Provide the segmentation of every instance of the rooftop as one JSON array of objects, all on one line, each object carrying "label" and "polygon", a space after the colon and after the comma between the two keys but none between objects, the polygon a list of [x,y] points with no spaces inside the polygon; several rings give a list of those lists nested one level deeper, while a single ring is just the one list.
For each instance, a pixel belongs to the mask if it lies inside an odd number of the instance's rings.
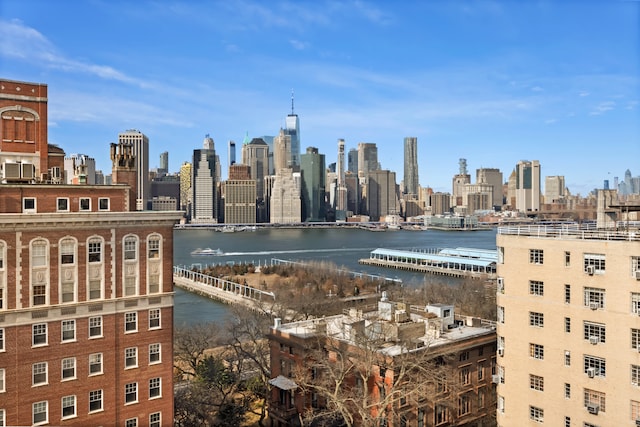
[{"label": "rooftop", "polygon": [[640,241],[640,222],[636,221],[630,221],[626,222],[619,222],[615,229],[596,229],[589,227],[582,227],[574,224],[562,226],[552,225],[537,225],[507,226],[498,228],[498,234],[505,235],[513,235],[531,237],[576,240],[595,240],[618,241]]}]

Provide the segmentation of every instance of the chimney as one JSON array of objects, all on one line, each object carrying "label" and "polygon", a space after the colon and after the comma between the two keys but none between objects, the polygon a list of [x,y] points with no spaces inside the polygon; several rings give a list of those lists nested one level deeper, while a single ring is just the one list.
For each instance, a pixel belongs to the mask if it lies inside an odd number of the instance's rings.
[{"label": "chimney", "polygon": [[111,143],[110,153],[112,162],[112,184],[124,184],[129,186],[128,197],[128,202],[124,205],[128,206],[128,211],[135,211],[137,203],[137,169],[132,145],[121,142],[117,144]]}]

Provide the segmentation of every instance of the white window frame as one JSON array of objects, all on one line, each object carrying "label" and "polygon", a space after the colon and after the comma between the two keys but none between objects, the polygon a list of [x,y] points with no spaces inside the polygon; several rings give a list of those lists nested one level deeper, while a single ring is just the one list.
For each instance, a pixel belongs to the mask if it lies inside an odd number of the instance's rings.
[{"label": "white window frame", "polygon": [[[157,399],[162,398],[162,378],[160,377],[157,377],[149,379],[149,400]],[[156,391],[157,389],[157,395],[152,395],[152,393]]]},{"label": "white window frame", "polygon": [[594,377],[606,378],[606,359],[601,357],[594,356],[585,354],[583,359],[584,361],[584,373],[588,374],[589,370],[593,368],[592,372]]},{"label": "white window frame", "polygon": [[606,343],[606,326],[605,324],[588,321],[583,321],[583,339],[587,341],[591,341],[592,337],[597,337],[597,343]]},{"label": "white window frame", "polygon": [[[75,357],[70,357],[61,359],[61,381],[68,381],[77,379],[77,361]],[[65,370],[72,370],[73,372],[72,376],[65,377]]]},{"label": "white window frame", "polygon": [[[97,316],[92,316],[88,318],[88,339],[95,339],[103,337],[103,319],[101,315]],[[91,333],[97,329],[99,329],[99,333]]]},{"label": "white window frame", "polygon": [[[138,313],[136,312],[128,312],[124,313],[124,315],[125,320],[124,325],[124,333],[134,333],[138,332]],[[129,324],[130,325],[132,325],[133,323],[134,327],[130,328]]]},{"label": "white window frame", "polygon": [[544,283],[543,281],[535,280],[529,280],[529,293],[530,295],[539,296],[544,296]]},{"label": "white window frame", "polygon": [[544,327],[544,313],[536,312],[531,312],[530,310],[529,315],[529,325],[534,327],[538,327],[540,328]]},{"label": "white window frame", "polygon": [[[32,347],[39,347],[48,345],[48,325],[49,324],[45,323],[32,324]],[[39,336],[44,336],[44,342],[40,343],[36,343],[36,336],[41,337]],[[39,329],[43,328],[44,330],[43,332]]]},{"label": "white window frame", "polygon": [[[124,395],[125,399],[124,405],[129,405],[138,403],[138,383],[136,382],[133,382],[125,384],[125,391]],[[134,398],[132,400],[128,400],[130,395],[133,395]]]},{"label": "white window frame", "polygon": [[532,264],[539,265],[543,265],[544,263],[544,250],[542,249],[529,249],[529,263]]},{"label": "white window frame", "polygon": [[[80,197],[78,201],[78,209],[80,212],[84,212],[91,211],[91,198],[87,197]],[[83,207],[84,202],[88,202],[88,206],[87,207]]]},{"label": "white window frame", "polygon": [[[44,385],[48,385],[48,362],[37,362],[32,364],[32,387],[42,386]],[[38,380],[36,379],[41,376],[43,376],[43,380]]]},{"label": "white window frame", "polygon": [[535,422],[539,423],[543,423],[544,421],[544,409],[534,406],[530,405],[529,408],[529,419]]},{"label": "white window frame", "polygon": [[0,352],[5,352],[5,330],[4,328],[0,328]]},{"label": "white window frame", "polygon": [[631,295],[631,313],[636,315],[640,315],[640,292],[632,292]]},{"label": "white window frame", "polygon": [[[48,401],[40,401],[32,403],[32,421],[33,425],[43,425],[49,423],[48,412]],[[40,420],[41,421],[36,421],[36,414],[44,414],[44,419]],[[35,411],[38,410],[38,412]]]},{"label": "white window frame", "polygon": [[[67,396],[63,396],[61,399],[61,419],[65,420],[77,417],[77,400],[75,395],[71,395]],[[73,413],[69,415],[64,415],[65,408],[70,408],[68,407],[73,407]],[[69,401],[71,401],[73,405],[69,405]]]},{"label": "white window frame", "polygon": [[634,386],[639,387],[640,385],[640,365],[636,365],[632,364],[631,367],[631,384]]},{"label": "white window frame", "polygon": [[[161,348],[161,343],[151,343],[153,344],[149,344],[149,365],[157,364],[162,363]],[[157,355],[157,360],[153,360],[151,359],[155,356],[153,355]]]},{"label": "white window frame", "polygon": [[[98,199],[98,210],[101,211],[109,211],[110,209],[110,198],[102,197]],[[106,203],[106,207],[104,207],[102,206],[105,201]]]},{"label": "white window frame", "polygon": [[5,290],[6,290],[7,276],[7,272],[5,267],[6,253],[7,244],[4,241],[0,240],[0,311],[7,310],[7,304]]},{"label": "white window frame", "polygon": [[[61,321],[61,342],[64,343],[72,342],[76,342],[77,338],[76,337],[76,323],[75,319],[68,319]],[[70,339],[69,337],[65,338],[65,333],[71,332],[73,336]]]},{"label": "white window frame", "polygon": [[[59,212],[69,212],[70,210],[69,198],[67,197],[58,197],[56,200],[56,211]],[[64,202],[65,207],[64,205],[61,209],[61,202]]]},{"label": "white window frame", "polygon": [[6,372],[5,368],[0,368],[0,393],[2,393],[6,392]]},{"label": "white window frame", "polygon": [[138,427],[138,419],[139,418],[136,417],[132,418],[126,419],[124,427]]},{"label": "white window frame", "polygon": [[603,254],[588,253],[584,253],[583,258],[583,268],[585,273],[589,271],[587,267],[592,266],[594,269],[594,274],[604,274],[606,269],[606,256]]},{"label": "white window frame", "polygon": [[161,427],[162,425],[162,413],[160,412],[156,412],[154,413],[150,413],[149,416],[149,427]]},{"label": "white window frame", "polygon": [[[103,392],[102,388],[98,390],[93,390],[89,392],[89,400],[88,405],[89,413],[93,413],[100,412],[104,410],[103,394]],[[95,409],[92,410],[91,407],[93,402],[99,402],[99,408]]]},{"label": "white window frame", "polygon": [[[159,308],[152,308],[154,309],[149,309],[148,314],[148,324],[149,322],[148,329],[150,330],[161,329],[162,325],[161,324],[161,309]],[[152,321],[155,323],[157,320],[157,325],[152,325]]]},{"label": "white window frame", "polygon": [[604,309],[606,305],[606,290],[601,288],[588,287],[584,287],[583,292],[583,302],[585,307],[591,307],[592,302],[597,309]]},{"label": "white window frame", "polygon": [[[89,367],[88,376],[93,376],[102,375],[103,373],[103,353],[93,353],[88,355],[88,361]],[[92,367],[94,367],[95,366],[99,366],[99,371],[92,372]]]},{"label": "white window frame", "polygon": [[[37,198],[33,197],[23,197],[22,200],[22,209],[23,213],[31,214],[33,213],[37,213]],[[30,205],[28,208],[26,204],[31,205],[30,201],[34,205],[31,207]]]},{"label": "white window frame", "polygon": [[140,292],[140,276],[139,272],[140,250],[140,244],[138,236],[132,234],[128,234],[122,238],[122,260],[123,264],[122,275],[122,295],[125,297],[138,296]]},{"label": "white window frame", "polygon": [[530,343],[529,347],[530,357],[531,358],[538,360],[544,360],[544,345],[539,344],[535,343]]},{"label": "white window frame", "polygon": [[128,347],[130,348],[125,348],[125,352],[124,350],[125,355],[124,360],[125,358],[125,369],[130,369],[139,367],[138,366],[138,351],[137,347]]}]

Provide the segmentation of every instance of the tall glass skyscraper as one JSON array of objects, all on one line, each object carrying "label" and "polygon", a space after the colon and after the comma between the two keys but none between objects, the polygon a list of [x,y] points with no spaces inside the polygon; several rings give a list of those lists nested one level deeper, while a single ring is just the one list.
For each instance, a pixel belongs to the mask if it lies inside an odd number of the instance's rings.
[{"label": "tall glass skyscraper", "polygon": [[418,177],[417,137],[404,137],[404,194],[411,194],[418,195],[419,180]]},{"label": "tall glass skyscraper", "polygon": [[293,94],[292,92],[291,103],[291,113],[286,117],[285,124],[285,134],[291,136],[291,167],[300,166],[300,136],[299,119],[298,115],[294,113],[294,101]]}]

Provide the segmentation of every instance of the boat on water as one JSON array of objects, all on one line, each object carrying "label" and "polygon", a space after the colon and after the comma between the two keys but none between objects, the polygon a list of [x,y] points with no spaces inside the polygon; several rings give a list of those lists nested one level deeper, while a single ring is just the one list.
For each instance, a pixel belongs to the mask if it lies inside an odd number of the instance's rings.
[{"label": "boat on water", "polygon": [[219,256],[224,254],[224,252],[220,249],[219,248],[215,249],[207,248],[203,249],[199,248],[191,252],[191,255],[198,256]]}]

